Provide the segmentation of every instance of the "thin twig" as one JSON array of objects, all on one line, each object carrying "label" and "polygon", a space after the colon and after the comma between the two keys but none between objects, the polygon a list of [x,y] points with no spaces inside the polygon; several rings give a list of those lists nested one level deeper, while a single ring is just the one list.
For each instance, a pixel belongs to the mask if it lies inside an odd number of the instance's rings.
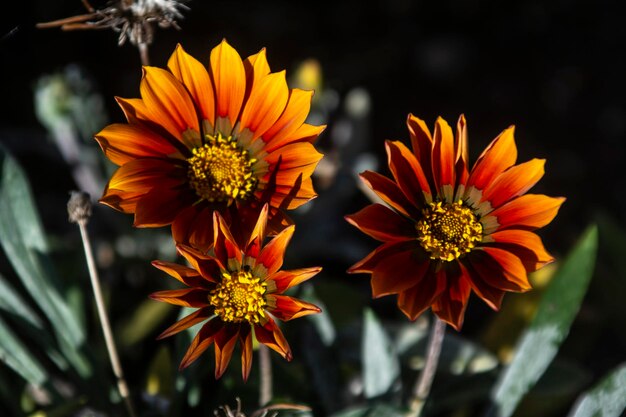
[{"label": "thin twig", "polygon": [[88,193],[73,192],[68,205],[68,210],[71,221],[77,223],[79,227],[95,299],[98,313],[104,337],[112,368],[117,381],[118,390],[125,403],[129,416],[134,417],[136,416],[127,385],[115,345],[110,324],[105,308],[103,299],[97,270],[89,237],[86,226],[91,212],[91,203]]},{"label": "thin twig", "polygon": [[142,42],[137,45],[137,46],[139,50],[142,64],[144,66],[149,66],[150,62],[147,43],[143,42]]},{"label": "thin twig", "polygon": [[260,380],[259,402],[261,407],[267,405],[273,397],[272,377],[271,360],[269,349],[266,345],[260,344],[259,349],[259,358]]},{"label": "thin twig", "polygon": [[441,320],[435,315],[430,334],[427,348],[426,361],[417,381],[413,391],[413,395],[410,402],[410,411],[406,417],[419,417],[430,391],[435,374],[441,351],[445,330],[446,323]]}]

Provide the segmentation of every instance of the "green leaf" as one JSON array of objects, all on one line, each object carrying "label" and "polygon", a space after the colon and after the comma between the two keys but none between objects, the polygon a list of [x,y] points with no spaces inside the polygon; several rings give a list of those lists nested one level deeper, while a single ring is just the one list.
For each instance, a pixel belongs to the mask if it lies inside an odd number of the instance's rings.
[{"label": "green leaf", "polygon": [[365,398],[371,398],[384,394],[389,391],[392,386],[399,376],[400,372],[400,368],[398,356],[392,343],[374,313],[370,309],[366,309],[364,313],[363,338],[362,337],[361,356],[363,371],[364,392]]},{"label": "green leaf", "polygon": [[123,324],[120,330],[115,333],[119,334],[119,342],[121,346],[128,347],[136,344],[144,339],[158,327],[161,326],[167,316],[171,311],[171,306],[167,304],[149,299],[142,302],[134,312],[130,319]]},{"label": "green leaf", "polygon": [[615,369],[590,390],[581,396],[568,416],[572,417],[620,417],[626,408],[626,363],[623,363]]},{"label": "green leaf", "polygon": [[515,355],[511,363],[502,373],[492,393],[492,406],[488,413],[490,416],[507,417],[511,416],[522,398],[542,375],[557,353],[559,347],[567,335],[570,327],[578,311],[593,273],[598,242],[598,235],[596,226],[590,226],[555,274],[548,286],[529,329],[523,334],[517,346]]},{"label": "green leaf", "polygon": [[18,339],[4,321],[0,317],[0,361],[7,365],[20,375],[27,381],[34,385],[41,386],[47,379],[47,375],[44,369],[37,360],[33,357],[25,346]]},{"label": "green leaf", "polygon": [[4,310],[8,314],[16,316],[22,319],[38,329],[42,329],[42,321],[32,310],[18,293],[8,283],[4,277],[0,274],[0,310]]},{"label": "green leaf", "polygon": [[45,237],[26,176],[15,160],[0,147],[0,243],[24,287],[45,314],[51,323],[63,352],[81,375],[86,376],[91,372],[87,362],[79,351],[85,340],[85,334],[61,294],[56,277],[52,272],[51,263],[46,254],[48,250]]},{"label": "green leaf", "polygon": [[386,404],[379,404],[374,406],[366,406],[346,409],[339,412],[331,415],[330,417],[398,417],[404,417],[406,413],[396,408]]}]

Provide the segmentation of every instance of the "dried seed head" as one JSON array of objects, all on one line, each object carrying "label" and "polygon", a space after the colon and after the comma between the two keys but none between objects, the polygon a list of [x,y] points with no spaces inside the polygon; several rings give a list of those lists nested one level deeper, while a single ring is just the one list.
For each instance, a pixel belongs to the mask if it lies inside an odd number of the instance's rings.
[{"label": "dried seed head", "polygon": [[69,221],[73,223],[87,222],[92,212],[92,206],[89,194],[85,192],[79,191],[72,191],[67,206],[69,218]]}]

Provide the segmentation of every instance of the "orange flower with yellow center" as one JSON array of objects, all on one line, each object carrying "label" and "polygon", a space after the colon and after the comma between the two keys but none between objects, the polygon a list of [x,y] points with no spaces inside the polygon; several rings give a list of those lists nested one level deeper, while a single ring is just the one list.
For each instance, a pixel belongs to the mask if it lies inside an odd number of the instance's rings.
[{"label": "orange flower with yellow center", "polygon": [[326,126],[314,126],[304,123],[309,111],[313,92],[288,88],[284,71],[271,73],[264,49],[242,61],[239,55],[225,40],[211,51],[208,69],[178,46],[168,62],[168,70],[148,66],[144,67],[139,99],[116,99],[126,115],[128,124],[111,124],[95,136],[109,160],[120,166],[112,176],[100,201],[124,213],[135,213],[134,225],[138,227],[156,227],[171,224],[175,240],[205,249],[212,238],[213,211],[219,211],[229,223],[237,215],[237,226],[244,231],[255,225],[244,222],[253,217],[253,221],[264,203],[269,203],[270,231],[276,233],[291,223],[281,209],[293,209],[316,197],[310,176],[322,156],[311,144]]},{"label": "orange flower with yellow center", "polygon": [[265,205],[262,209],[252,232],[241,247],[235,240],[226,222],[218,212],[214,213],[214,235],[209,253],[204,253],[185,245],[177,244],[177,251],[189,261],[190,267],[156,260],[153,264],[190,288],[161,291],[150,295],[153,299],[176,305],[197,308],[195,312],[169,327],[158,338],[168,337],[208,319],[193,340],[180,365],[181,369],[187,367],[201,355],[211,344],[215,343],[215,377],[219,379],[225,371],[238,340],[242,347],[242,370],[244,381],[248,378],[252,361],[252,334],[260,342],[281,354],[287,361],[292,359],[290,347],[272,316],[284,321],[320,312],[317,306],[283,294],[287,290],[311,278],[320,271],[320,267],[306,268],[288,271],[281,271],[285,250],[296,226],[289,226],[264,245],[269,207]]},{"label": "orange flower with yellow center", "polygon": [[361,174],[361,179],[388,205],[372,204],[345,219],[368,235],[384,243],[348,270],[352,273],[370,273],[373,297],[398,293],[398,306],[412,321],[430,306],[438,317],[459,330],[462,324],[470,292],[474,292],[495,310],[499,309],[504,293],[508,291],[521,292],[531,289],[526,275],[552,261],[541,240],[533,231],[550,223],[565,199],[525,193],[543,177],[545,160],[536,159],[516,165],[517,154],[513,127],[505,129],[486,149],[469,171],[466,122],[463,116],[458,119],[456,135],[442,117],[437,120],[433,136],[422,120],[410,115],[407,122],[411,138],[412,152],[399,141],[386,141],[388,163],[393,179],[368,171]]}]

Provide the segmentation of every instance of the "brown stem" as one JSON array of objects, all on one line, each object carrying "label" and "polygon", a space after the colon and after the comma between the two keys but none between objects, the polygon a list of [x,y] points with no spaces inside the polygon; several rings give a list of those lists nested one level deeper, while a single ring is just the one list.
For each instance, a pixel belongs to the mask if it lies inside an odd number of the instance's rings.
[{"label": "brown stem", "polygon": [[138,48],[140,53],[141,61],[143,66],[149,66],[150,64],[148,49],[148,45],[146,43],[142,42],[138,44]]},{"label": "brown stem", "polygon": [[261,343],[259,349],[259,358],[260,380],[259,402],[261,407],[265,406],[271,401],[273,396],[272,377],[271,360],[269,348]]}]

